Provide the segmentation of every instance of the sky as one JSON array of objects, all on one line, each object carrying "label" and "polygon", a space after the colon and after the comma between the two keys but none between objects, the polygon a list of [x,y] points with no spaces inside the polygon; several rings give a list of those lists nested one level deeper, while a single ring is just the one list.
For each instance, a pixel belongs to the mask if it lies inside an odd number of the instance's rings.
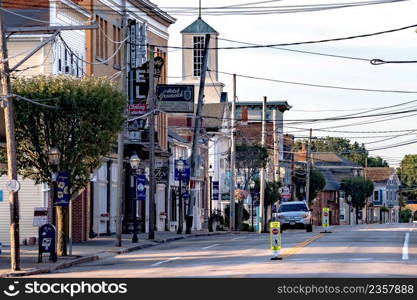
[{"label": "sky", "polygon": [[[406,134],[402,132],[383,133],[374,131],[385,131],[417,129],[417,112],[390,116],[299,124],[290,124],[289,120],[310,119],[318,119],[358,113],[372,109],[388,106],[394,107],[367,113],[374,114],[417,109],[417,102],[396,107],[400,104],[417,99],[417,63],[373,65],[368,61],[344,59],[291,52],[268,48],[256,49],[219,50],[219,71],[289,81],[358,88],[413,91],[416,93],[389,93],[341,90],[293,85],[242,78],[237,76],[237,95],[239,101],[262,101],[263,96],[267,96],[269,100],[285,100],[292,106],[291,110],[285,113],[284,131],[301,137],[308,135],[308,129],[313,127],[313,136],[323,136],[327,135],[347,137],[352,141],[364,143],[372,156],[380,155],[389,162],[391,166],[397,166],[404,155],[417,153],[417,143],[399,147],[379,150],[372,150],[410,141],[417,140],[417,131]],[[316,12],[304,12],[264,15],[225,15],[221,16],[205,15],[203,9],[203,19],[220,33],[219,38],[262,44],[286,43],[344,37],[388,30],[417,24],[417,0],[409,0],[395,3],[327,10]],[[417,35],[415,27],[406,30],[370,37],[316,44],[289,46],[284,48],[371,59],[398,60],[417,60]],[[174,14],[172,7],[198,7],[198,0],[152,0],[161,8],[170,12],[178,20],[169,29],[170,36],[169,46],[181,46],[181,36],[180,31],[197,19],[197,14],[188,16]],[[274,6],[352,2],[359,2],[354,0],[311,0],[307,1],[283,0],[259,5]],[[181,51],[170,51],[169,56],[169,76],[181,76]],[[202,0],[202,7],[213,7],[252,2],[259,2],[259,0]],[[226,85],[225,91],[232,95],[232,76],[220,74],[218,79]],[[370,131],[370,133],[338,133],[314,131],[323,128],[327,130],[356,131]],[[219,46],[240,46],[226,41],[219,41]],[[383,120],[380,122],[345,126],[354,123],[363,123]],[[175,83],[179,79],[172,79],[170,83]],[[289,126],[305,128],[300,130]]]}]

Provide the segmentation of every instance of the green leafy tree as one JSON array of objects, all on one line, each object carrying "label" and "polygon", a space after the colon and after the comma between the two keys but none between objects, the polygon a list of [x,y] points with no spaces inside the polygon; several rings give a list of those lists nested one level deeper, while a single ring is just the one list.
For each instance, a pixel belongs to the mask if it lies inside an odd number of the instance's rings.
[{"label": "green leafy tree", "polygon": [[401,166],[398,170],[398,174],[401,179],[402,184],[407,187],[416,187],[417,185],[417,155],[405,155],[401,162]]},{"label": "green leafy tree", "polygon": [[251,144],[246,142],[242,142],[242,143],[236,146],[236,169],[239,175],[243,178],[242,187],[243,190],[247,190],[250,181],[256,177],[260,169],[266,167],[268,159],[268,152],[267,148],[262,146],[258,144]]},{"label": "green leafy tree", "polygon": [[[12,90],[16,94],[55,108],[37,105],[21,100],[15,101],[17,156],[17,161],[19,173],[37,183],[50,183],[53,169],[48,159],[48,150],[52,147],[57,148],[61,153],[58,170],[69,172],[71,185],[70,192],[72,201],[89,182],[90,172],[99,166],[101,157],[112,152],[116,141],[117,133],[121,130],[124,119],[123,115],[124,107],[124,97],[113,84],[104,79],[98,78],[91,78],[77,79],[72,77],[62,76],[54,77],[39,76],[30,78],[20,78],[12,81]],[[60,206],[57,210],[58,240],[58,256],[66,255],[66,247],[68,224],[68,208]]]},{"label": "green leafy tree", "polygon": [[[265,186],[265,190],[264,207],[262,224],[264,225],[264,231],[267,231],[267,214],[269,207],[270,207],[277,202],[280,198],[279,188],[281,187],[281,183],[279,182],[274,181],[270,182],[266,182]],[[255,183],[254,192],[256,191],[260,192],[260,182],[259,178],[255,178]]]},{"label": "green leafy tree", "polygon": [[[226,205],[225,207],[224,216],[225,224],[230,227],[230,205]],[[250,214],[243,206],[242,211],[242,221],[246,221],[249,220],[250,216]],[[239,227],[238,226],[238,220],[239,219],[235,218],[235,228],[240,228],[243,226]],[[239,210],[238,209],[238,203],[235,203],[235,211]]]},{"label": "green leafy tree", "polygon": [[[317,169],[310,169],[310,189],[309,196],[310,202],[316,198],[318,193],[325,187],[326,183],[325,179],[321,172]],[[301,168],[296,168],[294,176],[294,181],[296,189],[296,195],[297,199],[306,199],[306,173],[305,169]]]},{"label": "green leafy tree", "polygon": [[379,156],[373,157],[368,156],[367,166],[370,167],[389,167],[389,166],[388,162],[384,160],[384,159]]},{"label": "green leafy tree", "polygon": [[400,221],[403,223],[408,223],[410,219],[411,217],[412,219],[413,213],[412,215],[412,210],[408,208],[407,208],[403,210],[401,210],[400,215]]},{"label": "green leafy tree", "polygon": [[358,220],[359,210],[363,208],[366,202],[366,198],[372,195],[374,189],[374,185],[372,181],[363,177],[355,177],[353,178],[349,178],[343,179],[341,184],[341,188],[345,193],[346,195],[350,195],[352,199],[352,206],[356,208],[356,224],[358,224]]},{"label": "green leafy tree", "polygon": [[264,226],[264,230],[265,232],[268,230],[267,225],[268,227],[267,218],[267,214],[269,207],[270,207],[276,203],[280,198],[279,188],[281,186],[279,182],[271,181],[273,182],[266,182],[265,189],[265,195],[264,212],[263,217],[264,215],[265,221],[263,222]]},{"label": "green leafy tree", "polygon": [[[260,169],[266,167],[268,159],[268,152],[267,148],[262,146],[258,144],[251,144],[245,141],[242,142],[242,143],[236,146],[236,159],[235,163],[237,172],[243,180],[242,184],[241,189],[247,191],[249,190],[249,185],[250,181],[255,179],[258,174]],[[237,217],[238,226],[235,228],[239,228],[243,220],[243,200],[241,198],[238,202]]]}]

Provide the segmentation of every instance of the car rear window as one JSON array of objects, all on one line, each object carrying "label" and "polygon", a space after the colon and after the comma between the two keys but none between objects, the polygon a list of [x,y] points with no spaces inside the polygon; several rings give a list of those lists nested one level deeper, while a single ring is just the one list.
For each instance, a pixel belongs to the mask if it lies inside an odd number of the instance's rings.
[{"label": "car rear window", "polygon": [[299,211],[308,211],[308,210],[305,204],[284,204],[286,205],[281,205],[278,211],[279,212]]}]

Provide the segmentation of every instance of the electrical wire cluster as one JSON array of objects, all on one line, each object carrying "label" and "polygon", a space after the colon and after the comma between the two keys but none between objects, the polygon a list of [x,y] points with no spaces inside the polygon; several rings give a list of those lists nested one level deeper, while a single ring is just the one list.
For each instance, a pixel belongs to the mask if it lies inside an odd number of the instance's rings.
[{"label": "electrical wire cluster", "polygon": [[[378,123],[407,118],[417,115],[417,99],[389,106],[366,109],[348,110],[360,112],[337,116],[321,118],[287,119],[283,121],[288,128],[296,129],[287,133],[303,132],[310,129],[305,127],[297,127],[293,125],[306,125],[310,126],[315,124],[344,121],[349,121],[349,123],[325,127],[314,128],[313,130],[323,133],[350,134],[358,134],[352,138],[365,139],[378,139],[363,144],[373,144],[384,143],[390,140],[405,137],[417,132],[415,128],[408,129],[373,131],[337,130],[333,129]],[[344,8],[403,2],[408,0],[384,0],[332,3],[300,5],[273,5],[265,6],[266,3],[279,2],[279,1],[261,1],[214,7],[161,7],[166,13],[181,15],[195,14],[197,10],[201,9],[205,15],[251,15],[308,12]],[[209,48],[209,50],[231,50],[268,48],[304,54],[321,56],[340,59],[368,62],[374,65],[416,63],[416,60],[386,60],[375,58],[368,58],[285,48],[283,47],[342,41],[377,36],[401,31],[417,27],[416,24],[375,32],[349,36],[305,41],[281,43],[258,44],[220,38],[218,40],[230,43],[242,44],[239,46],[226,46]],[[416,94],[417,90],[381,89],[341,86],[328,84],[301,82],[242,74],[236,74],[237,77],[253,80],[258,80],[282,84],[298,85],[310,87],[363,92],[393,93],[400,94]],[[120,41],[114,40],[99,26],[105,37],[112,43],[116,44],[115,51],[107,57],[105,61],[95,62],[88,61],[78,56],[61,35],[57,37],[72,56],[85,63],[95,65],[106,64],[119,52],[125,43],[129,44],[128,37]],[[367,151],[376,151],[399,147],[416,143],[417,137],[413,139],[381,146],[375,146]],[[4,8],[0,8],[4,11],[25,19],[51,25],[48,21],[36,19]],[[57,107],[46,105],[34,100],[25,98],[18,95],[12,95],[18,99],[57,110]],[[31,66],[21,70],[16,70],[21,74],[28,69],[38,67],[46,63],[52,51],[51,47],[43,63],[35,66]],[[214,85],[211,71],[226,75],[232,75],[234,73],[216,70],[208,70],[210,82]],[[168,48],[174,51],[194,48],[157,45],[152,45],[161,48]],[[12,59],[31,51],[31,49],[7,58]],[[121,71],[117,71],[111,78],[116,78],[121,75]],[[204,119],[220,119],[217,117],[203,116]],[[261,119],[249,119],[248,122],[259,122]],[[46,8],[39,4],[34,4],[34,8]],[[359,122],[352,122],[353,119],[366,119]],[[360,136],[360,134],[379,134],[371,136]],[[216,94],[220,97],[220,91],[215,87]],[[109,7],[109,11],[115,12],[115,7]],[[400,133],[393,135],[380,135],[387,133]],[[152,15],[153,11],[149,9],[148,14]],[[9,4],[14,3],[10,1],[2,1]],[[179,76],[175,78],[182,78],[188,76]],[[227,121],[229,118],[219,118]],[[56,43],[56,38],[51,43]],[[336,111],[347,111],[345,110],[332,110]],[[325,136],[317,136],[318,139]],[[394,160],[398,158],[390,158]]]}]

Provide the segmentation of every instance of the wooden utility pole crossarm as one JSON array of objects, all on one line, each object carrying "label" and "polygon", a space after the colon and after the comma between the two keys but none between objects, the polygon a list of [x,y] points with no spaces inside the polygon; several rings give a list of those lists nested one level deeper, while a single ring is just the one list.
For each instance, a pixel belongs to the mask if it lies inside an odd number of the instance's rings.
[{"label": "wooden utility pole crossarm", "polygon": [[[4,16],[3,11],[0,10],[0,40],[1,38],[0,60],[4,63],[0,63],[1,89],[2,102],[4,110],[6,137],[7,163],[8,167],[8,176],[9,180],[17,180],[16,152],[15,137],[14,110],[13,97],[11,96],[10,75],[7,48],[7,44],[4,23]],[[19,224],[19,208],[18,191],[12,192],[9,192],[10,214],[10,231],[11,237],[10,241],[11,249],[11,268],[14,272],[20,270],[20,247]],[[2,2],[0,0],[0,6],[2,6]]]}]

